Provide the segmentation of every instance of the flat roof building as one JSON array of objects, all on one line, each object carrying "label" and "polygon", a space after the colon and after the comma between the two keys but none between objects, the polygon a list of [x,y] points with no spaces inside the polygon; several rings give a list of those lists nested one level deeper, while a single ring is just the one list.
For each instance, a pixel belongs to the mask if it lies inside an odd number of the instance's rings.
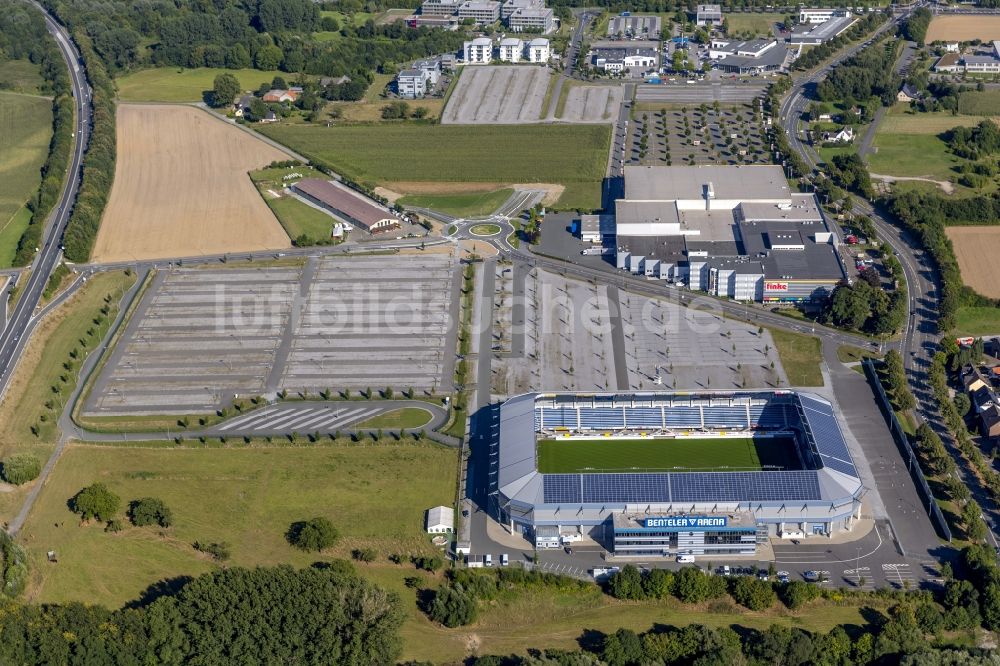
[{"label": "flat roof building", "polygon": [[292,186],[293,190],[315,204],[329,211],[352,225],[370,233],[383,232],[400,227],[400,219],[393,213],[372,203],[339,184],[319,179],[302,179]]},{"label": "flat roof building", "polygon": [[472,40],[464,42],[463,55],[466,64],[488,64],[492,61],[493,55],[493,43],[491,39],[487,37],[478,37]]},{"label": "flat roof building", "polygon": [[721,25],[723,19],[721,5],[705,4],[698,4],[695,14],[696,25],[701,26],[714,26]]},{"label": "flat roof building", "polygon": [[849,10],[841,8],[801,8],[799,12],[799,23],[819,24],[827,22],[834,18],[840,18],[849,16]]},{"label": "flat roof building", "polygon": [[507,23],[511,30],[515,32],[532,31],[536,31],[546,34],[552,31],[555,27],[555,19],[553,9],[541,7],[542,8],[519,8],[506,19]]},{"label": "flat roof building", "polygon": [[545,7],[544,0],[503,0],[501,7],[501,19],[505,20],[519,9],[537,9]]},{"label": "flat roof building", "polygon": [[551,50],[549,40],[545,38],[536,38],[529,41],[525,48],[525,56],[528,61],[532,63],[547,63],[551,58]]},{"label": "flat roof building", "polygon": [[842,17],[837,17],[822,23],[804,23],[794,27],[788,41],[792,44],[818,45],[835,38],[847,30],[859,20],[851,15]]},{"label": "flat roof building", "polygon": [[827,297],[847,275],[838,254],[836,235],[830,231],[813,194],[792,193],[781,167],[773,165],[746,166],[625,166],[625,197],[615,202],[616,266],[631,272],[678,283],[719,296],[760,302],[817,300]]},{"label": "flat roof building", "polygon": [[498,21],[500,17],[500,2],[493,0],[466,0],[458,6],[457,15],[460,19],[473,19],[477,25],[486,25],[494,23]]},{"label": "flat roof building", "polygon": [[524,44],[522,40],[515,38],[503,38],[499,44],[499,59],[504,62],[520,62],[524,49]]},{"label": "flat roof building", "polygon": [[661,17],[655,16],[629,15],[631,16],[614,16],[609,20],[607,35],[609,39],[640,39],[644,40],[659,39],[661,30]]},{"label": "flat roof building", "polygon": [[462,0],[424,0],[421,5],[421,15],[432,16],[450,16],[456,14],[460,5],[462,4]]},{"label": "flat roof building", "polygon": [[427,94],[430,83],[430,77],[428,73],[421,69],[408,69],[400,71],[397,77],[397,93],[401,98],[408,99],[414,99],[423,97]]}]

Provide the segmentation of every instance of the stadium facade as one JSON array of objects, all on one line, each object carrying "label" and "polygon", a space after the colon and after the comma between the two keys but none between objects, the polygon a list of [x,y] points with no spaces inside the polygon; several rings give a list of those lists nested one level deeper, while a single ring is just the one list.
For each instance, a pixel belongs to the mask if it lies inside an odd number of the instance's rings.
[{"label": "stadium facade", "polygon": [[[786,534],[832,535],[851,530],[860,513],[863,485],[830,402],[814,394],[780,390],[770,391],[574,394],[530,393],[511,398],[500,406],[492,435],[496,465],[491,476],[491,514],[513,532],[520,533],[540,547],[559,545],[556,535],[578,533],[592,536],[618,557],[667,557],[680,554],[754,554],[758,543]],[[636,469],[625,459],[616,470],[552,474],[539,471],[536,440],[556,438],[600,439],[613,448],[616,438],[705,438],[717,437],[794,438],[796,460],[788,460],[787,469],[767,468],[756,471],[704,471]]]}]

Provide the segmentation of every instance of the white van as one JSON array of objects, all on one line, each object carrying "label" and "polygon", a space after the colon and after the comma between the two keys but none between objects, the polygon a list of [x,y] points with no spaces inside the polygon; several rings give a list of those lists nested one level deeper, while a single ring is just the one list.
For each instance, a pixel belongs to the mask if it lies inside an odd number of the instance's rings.
[{"label": "white van", "polygon": [[501,556],[501,562],[500,560],[501,566],[505,567],[509,565],[509,557],[507,553],[503,553]]},{"label": "white van", "polygon": [[483,557],[484,566],[488,567],[492,567],[493,563],[491,554],[485,554]]},{"label": "white van", "polygon": [[676,559],[677,562],[682,564],[693,563],[695,562],[695,556],[691,554],[679,554]]}]

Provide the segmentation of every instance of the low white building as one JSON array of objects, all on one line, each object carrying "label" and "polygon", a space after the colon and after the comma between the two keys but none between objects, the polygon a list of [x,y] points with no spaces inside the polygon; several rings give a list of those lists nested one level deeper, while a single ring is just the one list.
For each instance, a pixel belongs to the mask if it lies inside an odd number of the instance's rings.
[{"label": "low white building", "polygon": [[408,69],[400,72],[397,77],[397,92],[400,97],[406,99],[415,99],[424,97],[428,91],[429,77],[426,71],[418,69]]},{"label": "low white building", "polygon": [[525,48],[526,59],[532,63],[546,63],[550,61],[551,57],[551,50],[549,40],[545,38],[536,38],[529,41]]},{"label": "low white building", "polygon": [[723,20],[721,6],[716,4],[699,4],[696,9],[695,16],[697,26],[714,26],[721,25]]},{"label": "low white building", "polygon": [[466,64],[488,64],[492,62],[493,54],[493,43],[491,39],[487,37],[478,37],[470,41],[465,41],[463,49],[463,54]]},{"label": "low white building", "polygon": [[452,507],[448,506],[437,506],[427,510],[425,527],[428,534],[445,534],[454,532],[454,511]]},{"label": "low white building", "polygon": [[799,23],[806,23],[819,24],[827,22],[834,18],[844,17],[848,16],[848,10],[841,8],[802,8],[799,12]]},{"label": "low white building", "polygon": [[499,44],[499,59],[504,62],[510,62],[515,63],[521,60],[524,49],[524,42],[516,38],[503,38]]}]

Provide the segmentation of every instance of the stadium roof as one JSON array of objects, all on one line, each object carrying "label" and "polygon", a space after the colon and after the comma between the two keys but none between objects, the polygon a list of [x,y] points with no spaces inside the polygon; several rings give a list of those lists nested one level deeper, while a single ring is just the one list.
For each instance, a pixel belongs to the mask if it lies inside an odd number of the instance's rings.
[{"label": "stadium roof", "polygon": [[[788,392],[745,391],[694,395],[669,392],[638,394],[556,395],[525,394],[508,400],[500,410],[497,489],[509,500],[532,505],[670,503],[727,502],[772,503],[822,501],[836,502],[856,495],[861,489],[861,481],[830,402],[813,394]],[[772,401],[781,401],[794,405],[817,469],[789,471],[654,473],[542,474],[536,466],[536,400],[546,401],[551,408],[572,407],[580,409],[624,409],[629,405],[672,405],[675,400],[712,407],[728,401],[734,405],[759,406]]]}]

